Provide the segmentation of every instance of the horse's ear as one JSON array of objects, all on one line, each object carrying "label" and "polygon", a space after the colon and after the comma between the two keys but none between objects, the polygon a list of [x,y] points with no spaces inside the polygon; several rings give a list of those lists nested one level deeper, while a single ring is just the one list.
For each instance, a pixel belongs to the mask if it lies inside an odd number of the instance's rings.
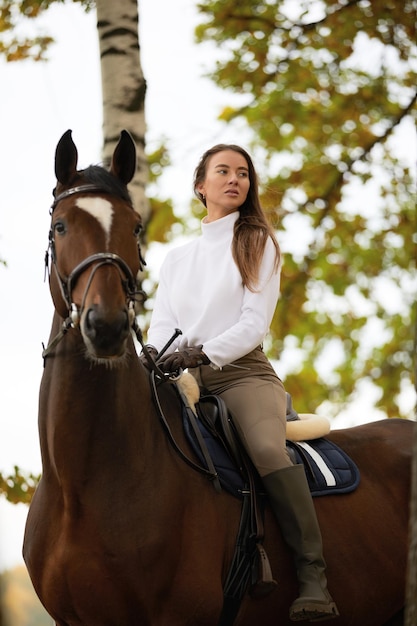
[{"label": "horse's ear", "polygon": [[78,156],[77,149],[72,139],[71,135],[72,131],[68,129],[62,136],[57,145],[55,156],[55,172],[58,182],[64,184],[68,184],[73,178],[76,171]]},{"label": "horse's ear", "polygon": [[115,148],[112,158],[110,171],[126,185],[132,180],[136,170],[136,146],[130,134],[126,130],[122,130],[119,141]]}]

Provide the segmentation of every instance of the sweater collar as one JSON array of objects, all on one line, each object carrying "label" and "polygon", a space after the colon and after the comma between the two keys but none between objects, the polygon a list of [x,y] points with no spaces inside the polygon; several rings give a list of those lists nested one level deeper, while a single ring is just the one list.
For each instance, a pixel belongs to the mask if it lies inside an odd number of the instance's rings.
[{"label": "sweater collar", "polygon": [[233,232],[234,225],[240,215],[238,210],[227,215],[212,222],[206,223],[203,219],[201,223],[202,234],[204,238],[217,239],[223,236],[228,235]]}]

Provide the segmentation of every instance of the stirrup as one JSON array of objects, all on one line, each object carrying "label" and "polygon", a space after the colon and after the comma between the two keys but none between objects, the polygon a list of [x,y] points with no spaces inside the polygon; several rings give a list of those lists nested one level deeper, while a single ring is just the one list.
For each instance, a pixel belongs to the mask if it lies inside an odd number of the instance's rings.
[{"label": "stirrup", "polygon": [[255,577],[255,571],[251,575],[257,579],[252,581],[252,585],[249,592],[251,596],[256,599],[264,598],[271,593],[277,588],[277,583],[273,578],[269,560],[265,550],[261,544],[258,542],[256,546],[257,550],[257,560],[258,570]]}]

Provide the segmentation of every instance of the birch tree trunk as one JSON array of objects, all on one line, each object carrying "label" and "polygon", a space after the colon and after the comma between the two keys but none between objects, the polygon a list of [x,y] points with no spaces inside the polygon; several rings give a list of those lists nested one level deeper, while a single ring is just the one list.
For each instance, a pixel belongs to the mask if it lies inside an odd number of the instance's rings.
[{"label": "birch tree trunk", "polygon": [[135,208],[141,214],[145,226],[149,218],[149,209],[145,194],[147,179],[147,163],[144,152],[145,144],[145,100],[146,84],[141,66],[138,27],[138,0],[96,0],[96,4],[102,80],[103,120],[103,162],[108,166],[114,149],[122,129],[129,130],[137,146],[137,167],[136,174],[129,187]]}]

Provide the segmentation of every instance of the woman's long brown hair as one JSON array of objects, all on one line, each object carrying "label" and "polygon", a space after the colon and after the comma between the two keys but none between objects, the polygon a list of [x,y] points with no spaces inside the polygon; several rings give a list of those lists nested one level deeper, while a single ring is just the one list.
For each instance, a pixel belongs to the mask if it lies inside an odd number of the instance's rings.
[{"label": "woman's long brown hair", "polygon": [[278,268],[281,256],[280,249],[273,230],[262,209],[260,202],[258,188],[258,178],[250,155],[242,147],[232,144],[218,144],[205,152],[202,156],[194,174],[194,191],[198,199],[206,206],[206,200],[198,190],[197,186],[204,182],[206,175],[206,170],[209,159],[219,152],[226,150],[232,150],[242,155],[246,160],[248,167],[250,186],[245,202],[239,208],[239,217],[235,223],[232,250],[233,257],[241,274],[243,285],[255,292],[258,281],[260,267],[268,237],[270,237],[275,247],[276,255],[274,270]]}]

